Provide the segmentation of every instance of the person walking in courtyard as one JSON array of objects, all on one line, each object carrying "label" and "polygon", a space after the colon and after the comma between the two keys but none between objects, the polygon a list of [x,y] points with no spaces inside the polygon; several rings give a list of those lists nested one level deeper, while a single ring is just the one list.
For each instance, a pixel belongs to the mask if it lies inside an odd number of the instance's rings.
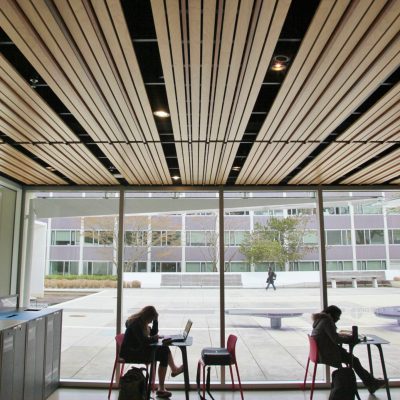
[{"label": "person walking in courtyard", "polygon": [[272,287],[276,290],[276,288],[274,284],[274,282],[276,278],[276,273],[272,270],[271,266],[268,271],[268,274],[266,282],[267,284],[266,289],[267,291],[269,287],[272,283]]},{"label": "person walking in courtyard", "polygon": [[339,320],[342,312],[337,306],[332,305],[327,307],[319,313],[312,315],[313,321],[313,329],[311,335],[316,339],[318,347],[318,362],[329,365],[336,368],[340,368],[343,363],[351,365],[370,393],[372,394],[377,390],[385,385],[384,379],[377,379],[371,374],[363,368],[358,358],[354,356],[344,349],[340,344],[347,343],[351,343],[353,339],[350,337],[338,334],[336,324]]}]

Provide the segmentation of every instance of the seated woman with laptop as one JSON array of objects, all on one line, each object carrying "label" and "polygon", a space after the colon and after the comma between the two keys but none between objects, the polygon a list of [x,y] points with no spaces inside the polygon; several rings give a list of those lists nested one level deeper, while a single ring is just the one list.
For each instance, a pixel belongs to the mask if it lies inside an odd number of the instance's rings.
[{"label": "seated woman with laptop", "polygon": [[[149,346],[163,336],[158,335],[158,314],[154,306],[146,306],[143,309],[129,317],[126,323],[126,330],[120,352],[120,357],[124,359],[127,363],[151,363],[152,348]],[[158,389],[156,393],[158,397],[163,398],[171,397],[171,393],[165,389],[165,380],[168,364],[171,369],[171,376],[175,377],[183,372],[183,366],[178,367],[175,363],[169,347],[165,346],[158,346],[155,350],[155,360],[159,362],[158,374],[159,380]],[[150,323],[153,326],[150,328]]]}]

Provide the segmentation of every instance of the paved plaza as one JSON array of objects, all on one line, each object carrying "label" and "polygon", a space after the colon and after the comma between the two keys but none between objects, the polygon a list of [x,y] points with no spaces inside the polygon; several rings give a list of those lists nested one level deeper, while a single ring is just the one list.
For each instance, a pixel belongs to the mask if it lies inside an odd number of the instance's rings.
[{"label": "paved plaza", "polygon": [[[271,329],[270,320],[260,315],[226,315],[226,333],[238,335],[237,355],[242,381],[269,381],[276,382],[299,381],[303,380],[308,351],[307,333],[311,331],[311,313],[320,311],[320,290],[316,288],[277,289],[277,291],[261,289],[226,289],[225,309],[274,310],[297,310],[302,316],[282,319],[282,328]],[[55,305],[64,310],[62,344],[61,377],[65,380],[89,380],[106,381],[110,379],[115,353],[116,289],[106,289]],[[202,347],[219,346],[219,293],[217,289],[204,288],[188,289],[124,289],[123,296],[124,318],[147,304],[154,304],[159,312],[160,334],[176,333],[182,330],[188,317],[194,321],[191,333],[194,339],[193,345],[188,350],[190,378],[194,381],[197,363]],[[400,378],[400,327],[396,320],[382,319],[374,315],[374,309],[378,307],[400,305],[400,288],[341,288],[328,290],[329,303],[337,305],[343,309],[342,319],[338,323],[339,328],[348,329],[353,325],[359,325],[359,333],[374,334],[389,340],[391,344],[383,347],[389,378]],[[356,347],[356,354],[367,366],[367,352],[365,346]],[[373,350],[375,376],[382,376],[378,353]],[[181,360],[179,349],[172,348],[178,364]],[[323,368],[319,367],[318,379],[323,379]],[[216,379],[219,371],[215,368],[212,378]],[[173,379],[174,382],[182,382],[182,376]]]}]

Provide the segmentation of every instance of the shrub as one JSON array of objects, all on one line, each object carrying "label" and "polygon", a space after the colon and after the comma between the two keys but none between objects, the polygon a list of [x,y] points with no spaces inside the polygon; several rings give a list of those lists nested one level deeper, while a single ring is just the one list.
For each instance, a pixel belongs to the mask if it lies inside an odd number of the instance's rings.
[{"label": "shrub", "polygon": [[400,281],[400,276],[396,276],[392,279],[395,281]]}]

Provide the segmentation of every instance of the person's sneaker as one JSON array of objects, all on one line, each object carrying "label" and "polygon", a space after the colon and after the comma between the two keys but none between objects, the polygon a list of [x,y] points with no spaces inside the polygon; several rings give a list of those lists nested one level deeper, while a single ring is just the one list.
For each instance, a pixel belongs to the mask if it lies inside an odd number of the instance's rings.
[{"label": "person's sneaker", "polygon": [[385,386],[385,381],[382,379],[375,379],[375,377],[371,384],[367,387],[369,392],[372,394],[376,392],[376,391],[384,386]]}]

